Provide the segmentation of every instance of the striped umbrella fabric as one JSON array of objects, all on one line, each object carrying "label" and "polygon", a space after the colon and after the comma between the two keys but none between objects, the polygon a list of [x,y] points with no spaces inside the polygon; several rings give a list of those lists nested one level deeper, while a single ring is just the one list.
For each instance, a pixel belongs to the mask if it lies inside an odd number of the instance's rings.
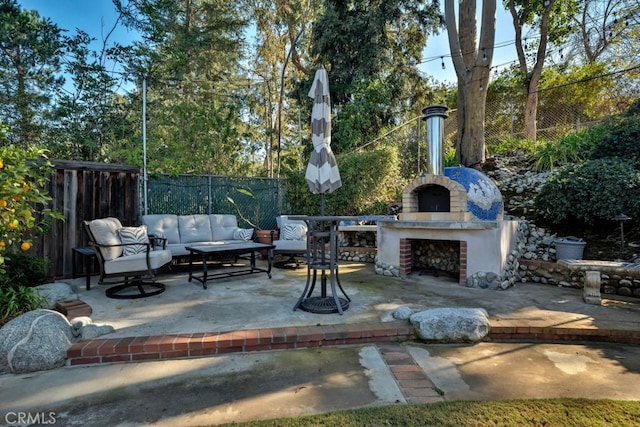
[{"label": "striped umbrella fabric", "polygon": [[341,187],[342,183],[335,157],[331,149],[331,112],[330,97],[327,72],[321,65],[316,72],[314,80],[308,96],[314,99],[311,117],[312,140],[314,148],[305,175],[306,180],[312,193],[322,195],[321,214],[324,215],[324,195],[332,192]]}]

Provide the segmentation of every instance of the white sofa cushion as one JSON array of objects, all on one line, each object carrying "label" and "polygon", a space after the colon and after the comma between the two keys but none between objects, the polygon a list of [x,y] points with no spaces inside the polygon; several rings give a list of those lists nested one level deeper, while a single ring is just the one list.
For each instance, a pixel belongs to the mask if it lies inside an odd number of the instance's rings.
[{"label": "white sofa cushion", "polygon": [[174,244],[181,243],[178,225],[178,216],[173,214],[151,214],[142,216],[142,221],[147,227],[148,234],[167,239],[167,244]]},{"label": "white sofa cushion", "polygon": [[[117,245],[122,244],[117,231],[122,228],[121,222],[116,218],[108,217],[106,218],[93,220],[88,223],[89,228],[94,237],[95,240],[98,245]],[[111,260],[120,257],[122,254],[123,250],[122,246],[115,246],[117,247],[105,248],[99,248],[100,251],[105,261]]]},{"label": "white sofa cushion", "polygon": [[237,219],[235,215],[231,214],[210,214],[209,217],[211,225],[212,233],[212,240],[216,241],[219,240],[232,240],[234,239],[233,235],[235,230],[238,229]]},{"label": "white sofa cushion", "polygon": [[[149,243],[149,239],[147,233],[147,229],[145,225],[142,225],[137,227],[123,227],[118,230],[118,234],[122,244],[128,246],[122,246],[122,256],[128,256],[147,251],[147,243]],[[141,243],[138,245],[132,245],[135,243]]]},{"label": "white sofa cushion", "polygon": [[195,215],[182,215],[178,217],[178,224],[180,235],[180,243],[187,244],[195,242],[213,241],[211,225],[208,215],[200,214]]}]

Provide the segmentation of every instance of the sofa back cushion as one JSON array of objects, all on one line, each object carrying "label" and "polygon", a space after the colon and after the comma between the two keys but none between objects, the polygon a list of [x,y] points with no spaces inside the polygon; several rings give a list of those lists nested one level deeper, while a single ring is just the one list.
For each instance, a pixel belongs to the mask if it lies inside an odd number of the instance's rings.
[{"label": "sofa back cushion", "polygon": [[208,215],[200,214],[194,215],[182,215],[178,217],[178,221],[181,243],[204,242],[210,242],[212,239],[212,233],[210,221]]},{"label": "sofa back cushion", "polygon": [[214,241],[221,240],[233,240],[234,231],[238,228],[237,219],[235,215],[231,214],[210,214],[209,217],[211,225],[212,237]]},{"label": "sofa back cushion", "polygon": [[178,216],[171,214],[152,214],[150,215],[143,215],[142,220],[143,224],[147,226],[147,232],[151,235],[166,238],[168,244],[175,244],[180,243],[180,236],[178,226]]},{"label": "sofa back cushion", "polygon": [[[121,241],[118,232],[122,227],[121,222],[116,218],[109,217],[101,219],[97,219],[87,222],[88,227],[94,241],[99,245],[120,245]],[[109,261],[119,257],[122,255],[123,250],[122,246],[114,246],[116,247],[104,248],[98,248],[104,260]]]}]

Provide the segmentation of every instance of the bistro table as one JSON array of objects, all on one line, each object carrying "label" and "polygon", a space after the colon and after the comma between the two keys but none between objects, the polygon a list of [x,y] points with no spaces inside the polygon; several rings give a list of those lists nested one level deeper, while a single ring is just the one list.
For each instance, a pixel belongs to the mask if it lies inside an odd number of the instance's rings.
[{"label": "bistro table", "polygon": [[[241,243],[231,243],[215,245],[203,245],[187,246],[184,248],[190,252],[189,261],[189,277],[188,281],[196,280],[202,283],[204,289],[207,289],[207,280],[215,278],[236,276],[262,272],[267,273],[268,277],[271,278],[272,259],[272,253],[275,246],[270,244],[264,244],[252,242]],[[235,269],[230,267],[224,271],[213,274],[209,273],[207,264],[209,260],[215,260],[223,262],[236,257],[249,254],[250,258],[250,264],[248,268]],[[267,269],[261,268],[256,266],[256,252],[266,249],[268,254],[267,258],[268,264]],[[193,262],[195,257],[200,257],[202,264],[202,275],[198,276],[194,274]]]},{"label": "bistro table", "polygon": [[[340,282],[338,260],[339,256],[338,229],[341,221],[353,221],[359,218],[351,216],[288,216],[293,220],[304,220],[307,224],[307,278],[305,288],[294,307],[294,311],[299,308],[308,312],[324,314],[335,313],[343,314],[344,310],[348,309],[351,300],[344,290]],[[320,296],[312,296],[316,283],[318,272],[320,272]],[[327,277],[331,288],[331,296],[327,295]],[[336,284],[339,289],[344,297],[338,295]]]}]

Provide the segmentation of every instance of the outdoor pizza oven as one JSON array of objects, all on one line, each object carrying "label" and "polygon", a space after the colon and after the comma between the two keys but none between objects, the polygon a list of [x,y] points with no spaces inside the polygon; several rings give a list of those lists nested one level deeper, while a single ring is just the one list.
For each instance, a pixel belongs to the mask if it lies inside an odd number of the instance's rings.
[{"label": "outdoor pizza oven", "polygon": [[402,210],[397,221],[381,221],[378,233],[378,262],[385,274],[389,274],[387,266],[391,266],[392,274],[403,277],[418,271],[441,270],[456,276],[460,284],[466,284],[469,277],[480,272],[489,272],[502,275],[509,252],[516,246],[517,221],[503,221],[504,202],[499,189],[491,179],[476,169],[464,167],[443,167],[444,120],[447,116],[447,107],[440,105],[430,105],[423,110],[427,131],[427,164],[426,171],[417,176],[402,192]]}]

